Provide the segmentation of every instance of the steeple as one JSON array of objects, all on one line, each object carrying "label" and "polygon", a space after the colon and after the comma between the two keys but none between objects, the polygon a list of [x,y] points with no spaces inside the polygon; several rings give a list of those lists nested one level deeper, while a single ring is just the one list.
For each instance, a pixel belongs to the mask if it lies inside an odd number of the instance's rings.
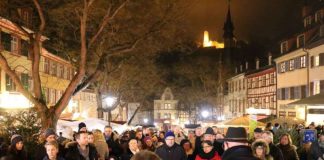
[{"label": "steeple", "polygon": [[225,48],[229,48],[234,47],[234,37],[233,30],[234,32],[234,27],[231,17],[230,6],[230,2],[229,0],[228,9],[226,20],[224,24],[223,31],[224,29],[224,33],[223,36],[225,44]]}]

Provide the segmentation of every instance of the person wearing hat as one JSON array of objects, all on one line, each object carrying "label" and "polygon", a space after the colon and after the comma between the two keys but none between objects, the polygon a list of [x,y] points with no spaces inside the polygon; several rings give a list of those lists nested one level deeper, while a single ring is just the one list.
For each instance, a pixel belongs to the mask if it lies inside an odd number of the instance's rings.
[{"label": "person wearing hat", "polygon": [[85,123],[83,122],[82,122],[78,124],[78,129],[79,133],[81,131],[87,132],[87,128]]},{"label": "person wearing hat", "polygon": [[241,159],[248,160],[258,160],[258,158],[254,157],[252,153],[251,147],[248,146],[248,141],[247,134],[245,128],[241,127],[229,127],[226,134],[224,140],[224,149],[225,151],[222,156],[222,160],[243,160]]},{"label": "person wearing hat", "polygon": [[165,135],[165,144],[164,144],[156,149],[156,154],[163,160],[186,160],[187,158],[186,154],[183,148],[179,145],[175,143],[175,136],[173,132],[172,131],[168,131]]},{"label": "person wearing hat", "polygon": [[254,142],[253,141],[252,147],[251,145],[253,155],[261,160],[274,160],[272,156],[269,154],[270,152],[269,146],[268,146],[267,142],[261,139],[259,139]]},{"label": "person wearing hat", "polygon": [[263,130],[262,129],[257,127],[257,128],[254,129],[253,135],[252,139],[249,140],[249,143],[252,144],[255,140],[263,138],[262,137]]},{"label": "person wearing hat", "polygon": [[[52,142],[57,140],[57,136],[54,130],[55,129],[49,128],[45,130],[42,135],[44,139],[44,141],[37,146],[37,149],[35,155],[35,160],[41,160],[47,155],[45,145],[48,142]],[[64,147],[60,145],[59,147],[59,151],[60,151],[59,155],[62,155],[61,151],[63,151]]]},{"label": "person wearing hat", "polygon": [[27,159],[27,154],[25,150],[24,149],[23,139],[21,135],[16,134],[11,137],[11,145],[9,147],[7,157],[9,157],[13,160],[27,160],[28,158]]}]

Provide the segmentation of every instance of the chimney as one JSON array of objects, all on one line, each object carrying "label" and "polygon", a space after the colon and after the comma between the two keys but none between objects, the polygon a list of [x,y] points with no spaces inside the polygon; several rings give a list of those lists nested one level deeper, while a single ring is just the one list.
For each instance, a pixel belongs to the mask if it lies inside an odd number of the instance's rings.
[{"label": "chimney", "polygon": [[248,61],[246,61],[245,64],[245,69],[248,70]]},{"label": "chimney", "polygon": [[241,63],[240,67],[240,71],[242,74],[243,70],[243,65]]},{"label": "chimney", "polygon": [[269,66],[272,65],[272,55],[269,51],[268,58],[268,64]]},{"label": "chimney", "polygon": [[256,70],[260,69],[259,68],[259,58],[256,58]]}]

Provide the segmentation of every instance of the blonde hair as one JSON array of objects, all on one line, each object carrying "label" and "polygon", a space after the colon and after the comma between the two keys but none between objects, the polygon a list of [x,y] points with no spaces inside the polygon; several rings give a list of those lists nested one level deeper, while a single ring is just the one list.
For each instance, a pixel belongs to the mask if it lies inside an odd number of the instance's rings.
[{"label": "blonde hair", "polygon": [[56,141],[52,141],[50,142],[46,142],[44,146],[45,146],[45,148],[50,145],[51,145],[58,149],[58,143]]},{"label": "blonde hair", "polygon": [[94,143],[100,141],[105,141],[105,139],[103,133],[99,130],[95,130],[92,132],[94,139]]}]

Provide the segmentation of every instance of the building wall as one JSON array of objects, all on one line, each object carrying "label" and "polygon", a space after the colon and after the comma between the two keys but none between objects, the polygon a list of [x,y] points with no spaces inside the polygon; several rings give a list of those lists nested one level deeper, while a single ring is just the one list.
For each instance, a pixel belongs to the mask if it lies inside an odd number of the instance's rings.
[{"label": "building wall", "polygon": [[240,116],[244,114],[245,114],[245,110],[247,105],[247,99],[246,94],[247,90],[246,89],[246,85],[245,74],[243,73],[240,74],[235,76],[227,80],[227,82],[229,87],[229,91],[227,96],[229,105],[227,106],[229,107],[228,109],[224,109],[225,118],[227,119],[232,117],[233,116]]}]

